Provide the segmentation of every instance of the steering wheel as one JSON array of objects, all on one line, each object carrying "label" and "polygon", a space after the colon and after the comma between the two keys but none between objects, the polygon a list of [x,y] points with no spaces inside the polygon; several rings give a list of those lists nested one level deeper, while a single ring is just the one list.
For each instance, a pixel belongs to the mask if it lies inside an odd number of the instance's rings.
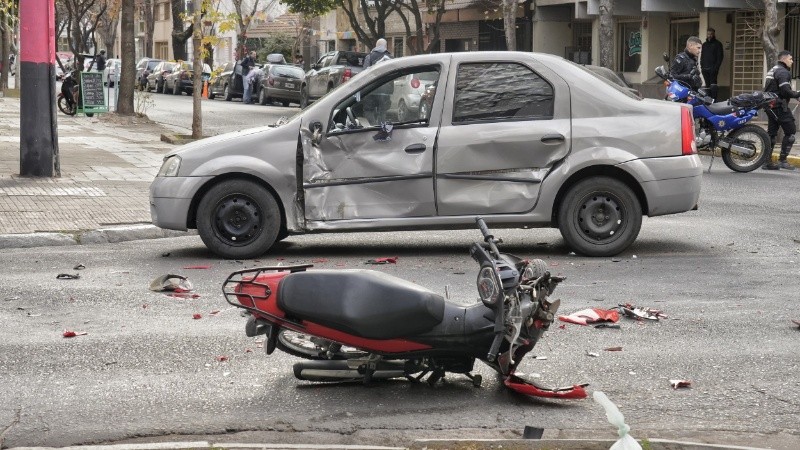
[{"label": "steering wheel", "polygon": [[352,125],[357,128],[361,126],[359,122],[356,118],[353,112],[351,107],[347,107],[345,111],[346,111],[347,116]]}]

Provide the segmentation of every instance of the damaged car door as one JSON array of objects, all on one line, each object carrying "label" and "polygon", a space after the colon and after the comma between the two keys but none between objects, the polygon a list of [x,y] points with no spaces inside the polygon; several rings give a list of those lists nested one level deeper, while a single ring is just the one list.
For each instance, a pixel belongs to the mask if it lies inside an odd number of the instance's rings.
[{"label": "damaged car door", "polygon": [[395,91],[396,82],[411,77],[411,83],[437,83],[446,78],[446,72],[438,64],[396,70],[350,93],[331,110],[329,124],[326,130],[318,130],[318,137],[304,142],[303,183],[306,221],[321,221],[423,217],[436,216],[436,207],[434,193],[434,151],[440,115],[408,111],[402,122],[398,119],[397,102],[393,97],[402,93]]},{"label": "damaged car door", "polygon": [[436,157],[436,182],[438,211],[440,215],[508,214],[529,212],[536,205],[541,183],[553,166],[567,156],[571,148],[571,124],[569,87],[563,79],[543,65],[516,61],[484,61],[480,55],[459,55],[458,67],[449,76],[454,89],[448,89]]}]

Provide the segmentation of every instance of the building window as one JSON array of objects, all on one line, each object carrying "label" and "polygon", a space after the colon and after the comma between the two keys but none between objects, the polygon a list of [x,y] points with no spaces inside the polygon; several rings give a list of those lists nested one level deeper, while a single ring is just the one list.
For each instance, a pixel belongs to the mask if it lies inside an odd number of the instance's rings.
[{"label": "building window", "polygon": [[640,22],[633,22],[631,23],[621,23],[619,27],[619,34],[621,41],[619,47],[621,53],[618,59],[621,72],[639,72],[641,63],[641,49],[642,39]]},{"label": "building window", "polygon": [[404,54],[404,39],[401,37],[395,37],[393,41],[394,42],[393,57],[402,57]]},{"label": "building window", "polygon": [[679,53],[683,51],[686,47],[687,39],[692,36],[699,36],[699,21],[696,19],[672,19],[670,26],[670,57],[673,58]]},{"label": "building window", "polygon": [[169,51],[168,42],[164,41],[159,41],[154,43],[155,51],[155,57],[159,59],[164,59],[164,60],[168,59],[169,55]]},{"label": "building window", "polygon": [[456,124],[478,121],[529,120],[552,119],[554,109],[554,91],[549,83],[527,67],[514,63],[481,63],[477,64],[461,64],[458,69],[454,110],[452,122]]}]

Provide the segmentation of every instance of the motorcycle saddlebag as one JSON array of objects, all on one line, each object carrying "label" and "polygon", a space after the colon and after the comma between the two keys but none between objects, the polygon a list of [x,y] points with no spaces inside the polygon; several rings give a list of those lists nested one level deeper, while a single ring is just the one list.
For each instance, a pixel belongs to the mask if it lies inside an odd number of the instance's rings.
[{"label": "motorcycle saddlebag", "polygon": [[749,109],[756,108],[764,101],[764,96],[763,92],[754,92],[750,94],[747,93],[741,94],[731,98],[729,101],[730,105],[736,107],[741,108],[745,108]]}]

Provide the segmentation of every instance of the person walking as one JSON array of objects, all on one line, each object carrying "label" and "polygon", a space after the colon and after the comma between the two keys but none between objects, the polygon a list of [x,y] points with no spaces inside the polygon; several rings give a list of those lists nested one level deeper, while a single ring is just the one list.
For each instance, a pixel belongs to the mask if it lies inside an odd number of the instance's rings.
[{"label": "person walking", "polygon": [[782,128],[784,135],[781,146],[778,162],[770,161],[761,168],[768,170],[796,170],[787,160],[788,156],[795,141],[796,125],[794,117],[788,106],[789,99],[800,98],[800,92],[792,90],[791,85],[792,74],[790,70],[793,63],[793,55],[787,49],[778,53],[778,63],[766,73],[764,91],[777,94],[779,99],[773,108],[767,110],[768,126],[768,133],[771,141],[770,154],[774,151],[777,139],[778,129]]},{"label": "person walking", "polygon": [[246,104],[252,104],[251,96],[252,94],[251,78],[247,76],[256,63],[256,51],[252,51],[241,61],[241,72],[243,88],[242,102]]},{"label": "person walking", "polygon": [[363,63],[363,67],[367,68],[377,63],[385,60],[392,59],[392,55],[388,52],[387,47],[387,42],[383,37],[377,40],[375,48],[366,56]]},{"label": "person walking", "polygon": [[103,72],[106,66],[106,51],[104,50],[100,50],[99,54],[95,56],[94,60],[95,68],[96,66],[96,71],[101,72]]},{"label": "person walking", "polygon": [[707,28],[707,40],[702,45],[701,52],[702,56],[700,61],[702,74],[705,81],[705,86],[710,90],[709,95],[716,100],[718,92],[717,78],[724,56],[724,51],[722,43],[716,39],[714,28]]},{"label": "person walking", "polygon": [[677,55],[670,67],[670,77],[676,80],[686,83],[693,90],[697,91],[702,85],[702,81],[700,77],[700,70],[698,67],[698,59],[702,50],[702,42],[699,37],[692,36],[687,39],[685,50]]}]

